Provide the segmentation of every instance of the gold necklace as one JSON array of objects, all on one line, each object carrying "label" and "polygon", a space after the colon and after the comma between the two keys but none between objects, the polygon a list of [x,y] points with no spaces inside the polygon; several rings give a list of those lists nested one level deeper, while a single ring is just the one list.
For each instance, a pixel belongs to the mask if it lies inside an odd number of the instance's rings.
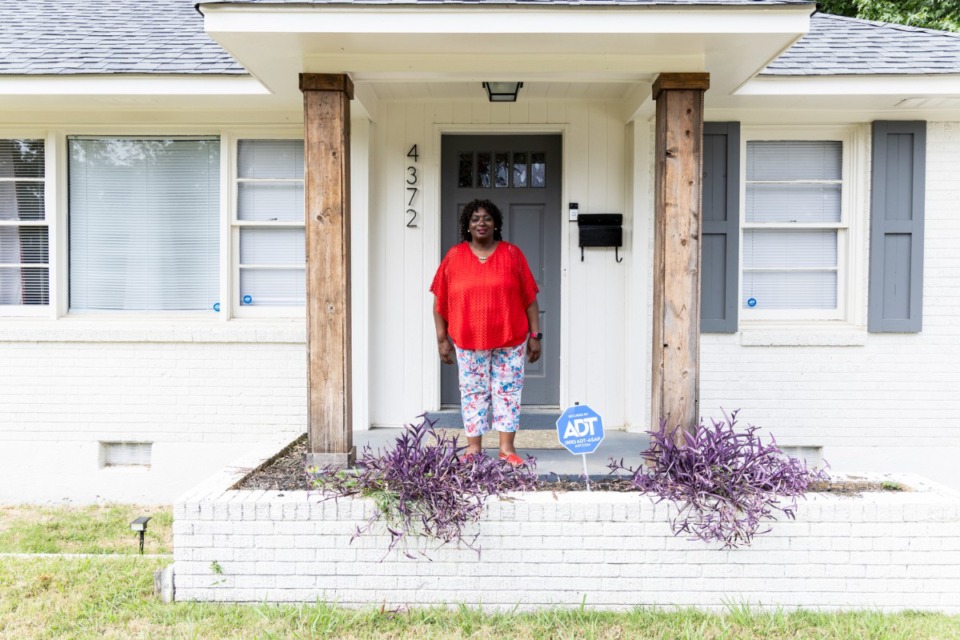
[{"label": "gold necklace", "polygon": [[[492,255],[493,251],[488,255],[486,256],[481,256],[474,252],[475,257],[482,263],[486,262],[487,259]],[[495,244],[494,247],[494,251],[496,247],[496,245]]]}]

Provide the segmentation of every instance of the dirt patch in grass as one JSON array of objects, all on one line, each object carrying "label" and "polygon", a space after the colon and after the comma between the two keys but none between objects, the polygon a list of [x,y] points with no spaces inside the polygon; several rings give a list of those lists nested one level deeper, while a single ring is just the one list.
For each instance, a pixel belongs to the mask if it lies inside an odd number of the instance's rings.
[{"label": "dirt patch in grass", "polygon": [[[311,490],[310,477],[305,470],[307,447],[307,439],[304,435],[262,467],[253,471],[233,488],[247,490],[275,490],[280,491]],[[841,481],[825,482],[818,482],[811,485],[810,492],[816,492],[849,495],[858,495],[864,492],[893,491],[909,491],[909,488],[899,483],[890,481],[874,481],[853,478]],[[544,475],[540,482],[539,489],[545,491],[582,491],[586,488],[583,479],[561,479]],[[610,478],[591,481],[591,489],[597,491],[627,492],[635,490],[629,482],[622,479]]]}]

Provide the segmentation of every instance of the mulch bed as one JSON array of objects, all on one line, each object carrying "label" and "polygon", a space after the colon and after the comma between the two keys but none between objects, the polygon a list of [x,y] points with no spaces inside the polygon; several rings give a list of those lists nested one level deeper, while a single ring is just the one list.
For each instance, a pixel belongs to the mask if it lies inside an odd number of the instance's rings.
[{"label": "mulch bed", "polygon": [[[275,490],[280,491],[311,490],[310,478],[305,471],[305,463],[307,451],[307,436],[302,436],[265,465],[253,471],[233,488],[245,490]],[[809,492],[824,492],[846,495],[858,495],[864,492],[889,491],[909,491],[909,488],[894,482],[880,482],[861,480],[844,480],[844,481],[812,483]],[[545,491],[581,491],[586,488],[583,479],[563,479],[545,477],[540,480],[539,489]],[[635,490],[627,480],[612,478],[591,481],[591,489],[597,491],[627,492]]]}]

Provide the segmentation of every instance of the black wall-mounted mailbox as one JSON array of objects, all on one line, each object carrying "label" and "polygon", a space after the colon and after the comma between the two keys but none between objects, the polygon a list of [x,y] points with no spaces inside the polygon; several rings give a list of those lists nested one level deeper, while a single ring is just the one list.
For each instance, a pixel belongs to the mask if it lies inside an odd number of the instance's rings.
[{"label": "black wall-mounted mailbox", "polygon": [[[601,214],[582,214],[578,215],[579,239],[579,245],[581,249],[581,262],[584,258],[583,247],[613,247],[618,248],[622,246],[623,237],[622,220],[624,215],[611,213]],[[615,254],[616,261],[621,262],[622,258]]]}]

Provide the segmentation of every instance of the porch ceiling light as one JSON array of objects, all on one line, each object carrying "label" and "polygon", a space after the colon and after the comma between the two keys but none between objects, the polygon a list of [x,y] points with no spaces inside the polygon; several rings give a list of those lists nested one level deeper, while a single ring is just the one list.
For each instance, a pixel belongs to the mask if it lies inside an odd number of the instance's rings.
[{"label": "porch ceiling light", "polygon": [[516,102],[519,91],[523,86],[523,82],[484,82],[483,86],[487,93],[489,102]]}]

